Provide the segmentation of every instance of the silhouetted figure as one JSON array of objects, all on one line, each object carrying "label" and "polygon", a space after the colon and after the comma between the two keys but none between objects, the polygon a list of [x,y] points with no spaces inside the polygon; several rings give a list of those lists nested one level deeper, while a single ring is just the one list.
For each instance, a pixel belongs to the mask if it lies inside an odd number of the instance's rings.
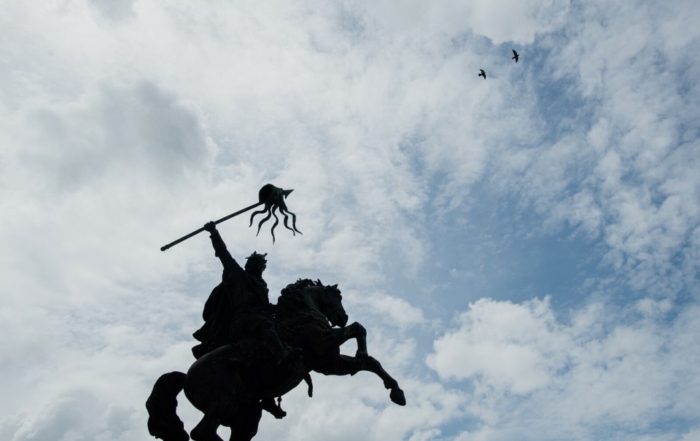
[{"label": "silhouetted figure", "polygon": [[205,304],[203,316],[205,323],[193,336],[202,343],[191,349],[197,359],[221,346],[236,342],[244,338],[252,338],[261,342],[267,350],[265,355],[270,356],[279,364],[292,353],[282,344],[276,332],[272,314],[272,308],[269,301],[267,284],[261,276],[266,268],[266,255],[254,252],[248,257],[244,269],[238,264],[228,251],[226,246],[215,226],[214,222],[209,222],[203,228],[209,232],[216,256],[221,260],[224,268],[221,283],[213,290]]},{"label": "silhouetted figure", "polygon": [[518,62],[519,58],[519,54],[513,49],[512,51],[514,56],[511,58],[514,59],[516,63]]},{"label": "silhouetted figure", "polygon": [[486,74],[484,70],[482,69],[480,69],[480,73],[477,75],[480,77],[484,77],[482,78],[486,79]]}]

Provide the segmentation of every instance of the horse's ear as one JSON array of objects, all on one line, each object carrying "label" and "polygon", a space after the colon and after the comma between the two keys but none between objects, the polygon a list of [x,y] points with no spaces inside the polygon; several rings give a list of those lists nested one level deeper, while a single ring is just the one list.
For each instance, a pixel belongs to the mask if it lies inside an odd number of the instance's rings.
[{"label": "horse's ear", "polygon": [[332,286],[332,288],[337,289],[337,286],[339,285],[336,284]]}]

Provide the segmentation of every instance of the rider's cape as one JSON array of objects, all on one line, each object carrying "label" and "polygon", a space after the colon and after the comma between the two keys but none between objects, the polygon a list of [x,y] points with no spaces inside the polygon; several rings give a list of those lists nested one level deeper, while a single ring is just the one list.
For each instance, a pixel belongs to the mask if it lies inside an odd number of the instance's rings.
[{"label": "rider's cape", "polygon": [[203,313],[204,325],[192,335],[201,343],[192,348],[192,352],[197,359],[216,348],[231,343],[230,330],[231,324],[235,317],[250,312],[262,312],[269,308],[269,303],[267,295],[267,287],[264,281],[258,280],[250,275],[234,261],[232,265],[224,270],[223,281],[213,289],[205,304]]}]

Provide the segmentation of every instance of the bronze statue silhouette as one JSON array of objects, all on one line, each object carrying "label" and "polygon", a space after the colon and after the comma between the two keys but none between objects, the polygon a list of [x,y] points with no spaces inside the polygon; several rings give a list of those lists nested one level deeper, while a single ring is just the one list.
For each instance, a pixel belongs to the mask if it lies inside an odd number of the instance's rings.
[{"label": "bronze statue silhouette", "polygon": [[[342,304],[342,297],[337,285],[325,286],[319,281],[301,279],[283,289],[276,306],[269,303],[267,286],[261,276],[266,266],[265,255],[254,253],[249,257],[244,269],[232,258],[214,225],[211,221],[203,228],[210,232],[213,246],[224,267],[222,282],[214,289],[206,302],[203,315],[205,323],[194,335],[201,342],[192,349],[197,359],[185,373],[175,371],[162,375],[156,382],[146,404],[149,415],[148,426],[150,434],[165,441],[186,441],[191,437],[195,441],[222,441],[215,431],[220,425],[231,427],[230,441],[250,441],[256,434],[263,409],[282,419],[286,414],[279,405],[282,396],[293,389],[304,379],[308,385],[308,395],[312,395],[311,371],[329,375],[353,375],[360,371],[374,372],[390,391],[390,398],[395,404],[406,405],[405,396],[398,384],[367,351],[365,327],[356,322],[346,326],[348,319]],[[189,435],[176,412],[178,394],[183,390],[189,401],[205,415]],[[340,354],[340,346],[350,339],[357,339],[358,350],[354,357]]]},{"label": "bronze statue silhouette", "polygon": [[480,73],[477,75],[480,77],[484,77],[482,78],[486,79],[486,74],[484,70],[482,69],[480,69]]}]

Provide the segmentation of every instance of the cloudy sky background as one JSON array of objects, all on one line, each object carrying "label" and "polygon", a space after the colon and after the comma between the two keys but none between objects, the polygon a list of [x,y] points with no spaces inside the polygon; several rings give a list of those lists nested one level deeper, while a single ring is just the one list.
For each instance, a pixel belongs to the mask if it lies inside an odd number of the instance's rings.
[{"label": "cloudy sky background", "polygon": [[[408,406],[393,406],[379,380],[367,373],[347,378],[314,377],[316,395],[310,400],[301,386],[283,399],[289,416],[280,422],[265,414],[256,440],[492,441],[509,440],[700,440],[700,100],[699,9],[693,0],[567,1],[556,0],[239,2],[166,0],[62,0],[26,2],[0,1],[0,391],[0,439],[16,441],[147,440],[145,400],[159,374],[188,367],[204,300],[221,275],[207,236],[199,236],[162,253],[159,247],[209,221],[256,202],[258,189],[267,182],[296,191],[287,199],[303,237],[278,229],[276,245],[238,217],[219,227],[236,259],[255,251],[268,253],[267,278],[273,300],[284,285],[304,276],[340,285],[349,315],[369,328],[369,349],[406,390]],[[181,396],[178,412],[190,430],[202,416]],[[510,59],[513,47],[522,55],[518,65]],[[486,82],[476,75],[481,67],[489,74]]]}]

